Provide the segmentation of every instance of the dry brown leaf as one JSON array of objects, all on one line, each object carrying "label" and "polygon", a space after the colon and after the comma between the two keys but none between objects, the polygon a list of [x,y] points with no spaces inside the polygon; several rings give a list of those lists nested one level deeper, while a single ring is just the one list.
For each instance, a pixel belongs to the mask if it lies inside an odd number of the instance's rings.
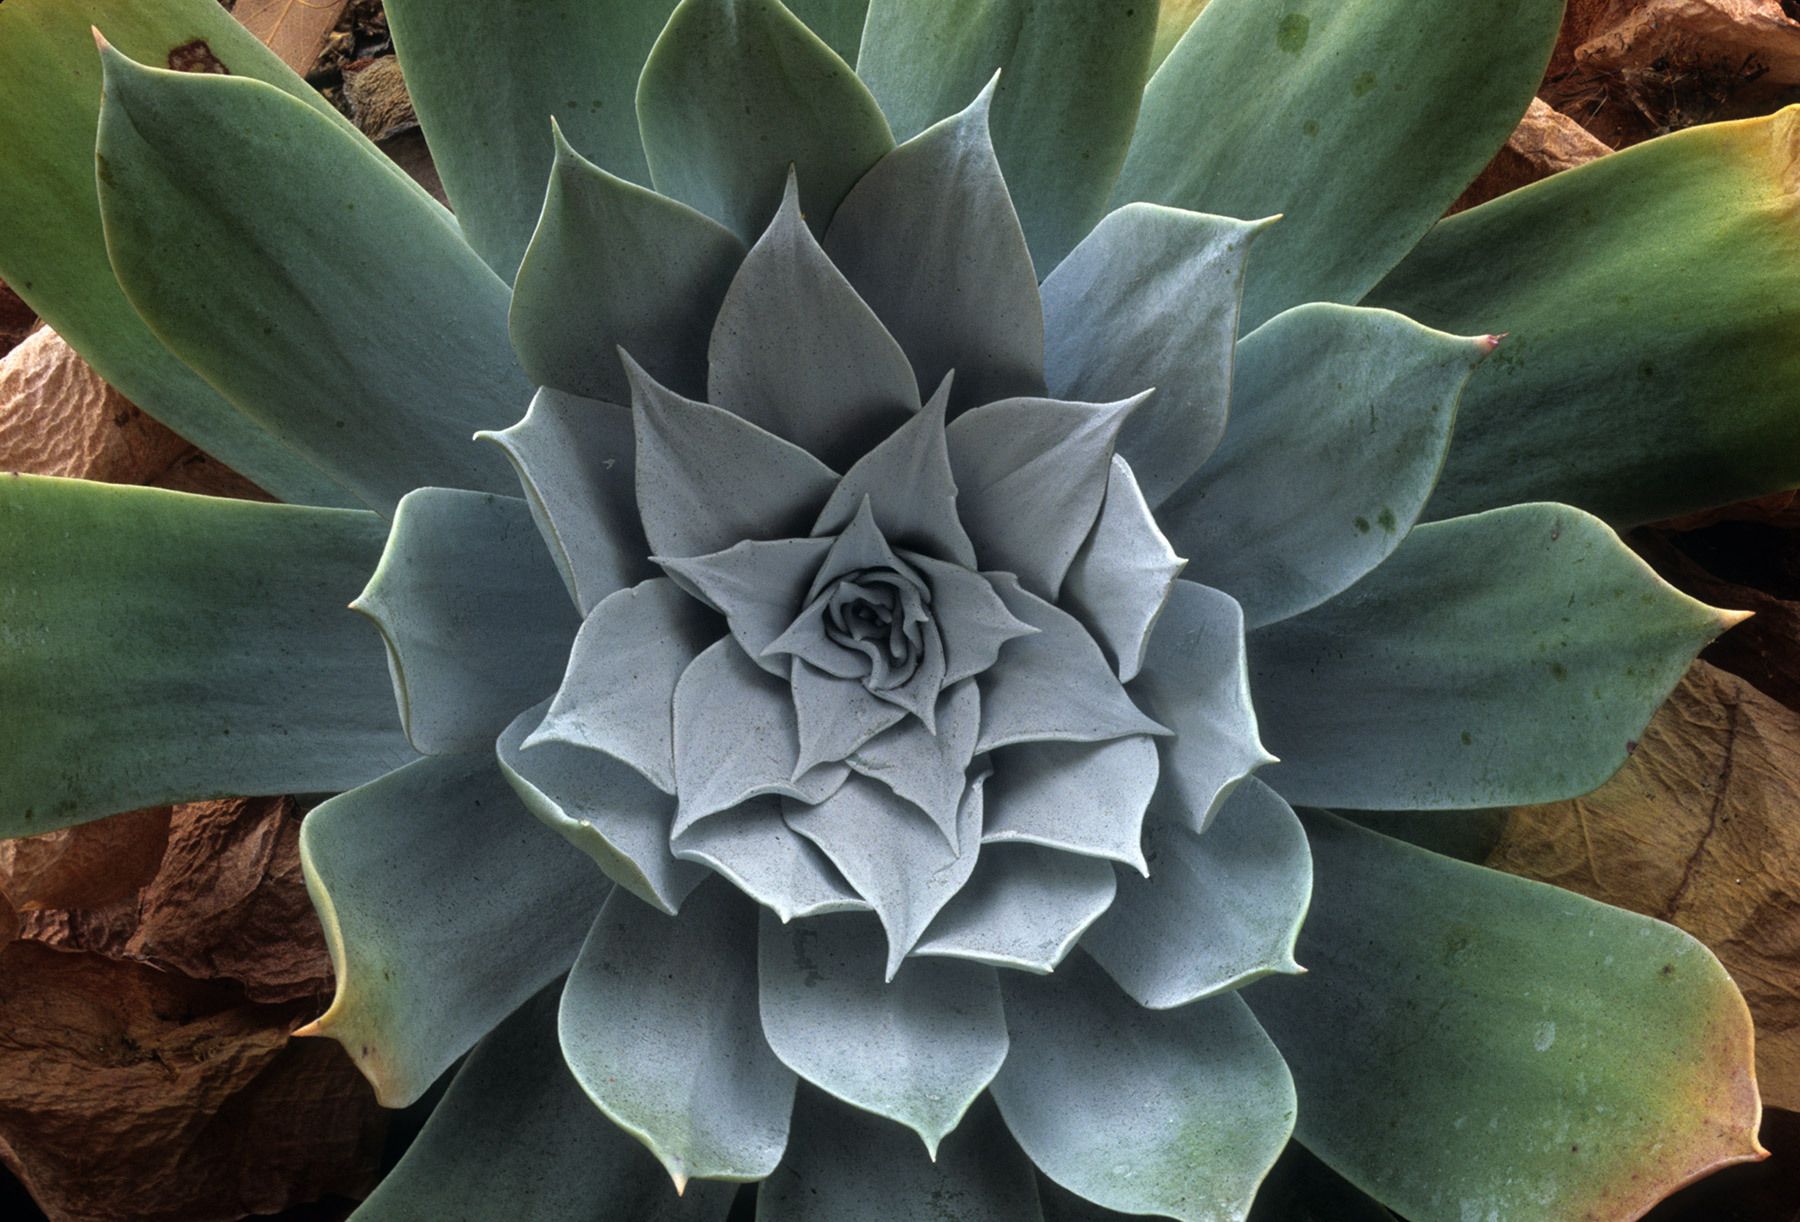
[{"label": "dry brown leaf", "polygon": [[17,910],[97,908],[136,898],[138,892],[156,876],[168,839],[170,811],[167,806],[117,815],[111,818],[21,839],[0,841],[0,890]]},{"label": "dry brown leaf", "polygon": [[324,48],[328,38],[348,4],[348,0],[237,0],[232,10],[234,17],[298,74],[304,75],[311,71]]},{"label": "dry brown leaf", "polygon": [[1449,210],[1453,213],[1483,203],[1500,195],[1609,153],[1608,146],[1540,99],[1534,98],[1528,111],[1501,150]]},{"label": "dry brown leaf", "polygon": [[372,140],[381,141],[419,126],[402,73],[399,60],[391,55],[346,65],[343,72],[344,94],[352,122]]},{"label": "dry brown leaf", "polygon": [[1800,818],[1800,716],[1734,675],[1699,662],[1652,722],[1639,748],[1618,776],[1593,794],[1573,801],[1512,811],[1488,865],[1670,921],[1691,933],[1716,953],[1742,990],[1756,1020],[1758,1077],[1768,1106],[1800,1108]]},{"label": "dry brown leaf", "polygon": [[1662,71],[1658,61],[1712,66],[1762,80],[1765,84],[1800,85],[1800,23],[1789,17],[1780,0],[1634,0],[1630,4],[1613,8],[1611,19],[1592,31],[1572,52],[1578,65],[1619,73],[1647,70]]}]

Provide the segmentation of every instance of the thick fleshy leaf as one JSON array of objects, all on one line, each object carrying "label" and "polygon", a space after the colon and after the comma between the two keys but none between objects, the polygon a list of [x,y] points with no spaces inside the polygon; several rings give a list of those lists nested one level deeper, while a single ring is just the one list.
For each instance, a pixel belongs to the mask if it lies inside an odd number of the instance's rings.
[{"label": "thick fleshy leaf", "polygon": [[1145,812],[1158,782],[1158,748],[1147,736],[1135,735],[1103,742],[1029,742],[1002,749],[994,758],[995,776],[989,781],[983,837],[985,843],[1016,842],[1042,845],[1071,853],[1117,861],[1146,874],[1149,870],[1140,841]]},{"label": "thick fleshy leaf", "polygon": [[762,1028],[776,1056],[804,1079],[837,1098],[914,1130],[932,1155],[999,1070],[1009,1046],[998,980],[992,966],[936,960],[909,960],[891,981],[885,977],[886,947],[881,923],[867,914],[840,915],[784,925],[765,910],[761,921],[759,971]]},{"label": "thick fleshy leaf", "polygon": [[901,557],[921,571],[932,591],[932,613],[940,628],[946,658],[945,686],[986,671],[993,665],[1006,642],[1038,631],[1011,614],[987,577],[960,567],[911,552],[903,552]]},{"label": "thick fleshy leaf", "polygon": [[[1800,295],[1800,267],[1790,255],[1800,237],[1794,193],[1800,178],[1800,109],[1761,118],[1696,127],[1592,162],[1527,194],[1512,194],[1437,226],[1370,298],[1444,329],[1508,329],[1509,340],[1470,383],[1430,516],[1446,517],[1528,499],[1566,500],[1623,527],[1788,488],[1800,482],[1800,425],[1792,390],[1800,378],[1800,346],[1793,342],[1793,304]],[[1643,248],[1645,234],[1659,235],[1653,258]]]},{"label": "thick fleshy leaf", "polygon": [[484,750],[521,709],[555,690],[580,620],[539,537],[526,502],[511,497],[425,487],[403,497],[378,567],[352,606],[373,621],[386,645],[402,721],[411,744],[428,755]]},{"label": "thick fleshy leaf", "polygon": [[1246,775],[1274,759],[1261,745],[1256,714],[1251,702],[1242,611],[1229,596],[1191,581],[1177,581],[1149,642],[1143,670],[1130,689],[1133,697],[1174,732],[1160,743],[1162,762],[1159,790],[1153,802],[1163,815],[1180,820],[1196,833],[1204,831],[1221,798]]},{"label": "thick fleshy leaf", "polygon": [[502,431],[477,433],[476,438],[497,444],[513,464],[544,541],[583,615],[590,612],[604,597],[654,574],[637,509],[634,480],[634,443],[630,411],[613,404],[584,399],[547,388],[537,392],[524,419]]},{"label": "thick fleshy leaf", "polygon": [[773,1172],[786,1144],[796,1079],[765,1044],[758,1014],[756,955],[757,924],[752,904],[720,880],[693,893],[679,918],[670,918],[617,890],[601,911],[568,979],[559,1016],[560,1043],[569,1066],[585,1091],[613,1121],[647,1145],[682,1190],[690,1179],[756,1180]]},{"label": "thick fleshy leaf", "polygon": [[707,351],[712,322],[746,250],[735,235],[699,212],[599,168],[571,148],[557,127],[556,154],[537,227],[518,270],[509,318],[509,331],[523,369],[534,383],[593,398],[624,403],[631,392],[618,352],[621,347],[665,385],[686,396],[700,397],[707,387]]},{"label": "thick fleshy leaf", "polygon": [[799,732],[790,685],[755,665],[729,637],[707,648],[684,670],[675,689],[673,731],[676,790],[681,805],[675,825],[676,834],[705,817],[765,794],[789,795],[809,804],[821,801],[843,784],[849,770],[840,764],[825,764],[800,777],[794,774],[800,751]]},{"label": "thick fleshy leaf", "polygon": [[1260,241],[1244,307],[1247,327],[1305,301],[1355,302],[1412,247],[1505,141],[1538,87],[1561,23],[1564,0],[1524,0],[1473,17],[1466,7],[1429,0],[1211,0],[1151,80],[1113,203],[1142,200],[1246,219],[1284,213],[1284,221]]},{"label": "thick fleshy leaf", "polygon": [[954,848],[919,810],[876,782],[854,775],[827,800],[809,806],[785,800],[782,807],[789,826],[818,846],[876,912],[888,937],[886,977],[890,981],[931,920],[969,879],[978,854],[983,802],[983,777],[974,779],[964,794]]},{"label": "thick fleshy leaf", "polygon": [[983,700],[981,733],[977,751],[1037,740],[1096,742],[1133,735],[1170,733],[1138,709],[1116,678],[1099,647],[1075,618],[1022,589],[1009,574],[987,574],[1013,616],[1039,631],[1010,642],[998,662],[979,679]]},{"label": "thick fleshy leaf", "polygon": [[936,824],[950,845],[956,848],[957,820],[980,725],[980,699],[976,684],[965,682],[946,690],[940,698],[932,729],[916,718],[888,730],[856,749],[845,761],[855,772],[880,782],[918,807]]},{"label": "thick fleshy leaf", "polygon": [[839,482],[813,528],[813,534],[834,534],[849,525],[866,499],[883,536],[894,543],[971,569],[976,565],[975,551],[957,513],[957,487],[951,470],[944,424],[953,377],[948,376],[927,404],[854,464]]},{"label": "thick fleshy leaf", "polygon": [[921,386],[940,386],[953,371],[956,376],[950,414],[1004,397],[1043,394],[1043,319],[1035,271],[995,157],[987,128],[991,85],[964,111],[929,128],[885,157],[857,183],[838,211],[824,240],[825,250],[907,353]]},{"label": "thick fleshy leaf", "polygon": [[1207,583],[1235,597],[1252,628],[1316,607],[1348,587],[1388,556],[1419,517],[1445,458],[1459,394],[1477,363],[1495,348],[1495,337],[1466,339],[1435,332],[1389,312],[1315,303],[1285,312],[1239,342],[1229,428],[1212,458],[1159,508],[1158,517],[1172,542]]},{"label": "thick fleshy leaf", "polygon": [[9,168],[0,179],[0,277],[128,399],[211,455],[284,501],[324,505],[361,505],[351,492],[224,399],[157,341],[120,290],[106,251],[96,193],[94,150],[100,103],[99,66],[91,31],[97,25],[125,55],[154,64],[211,60],[233,74],[266,81],[312,106],[349,132],[347,122],[212,0],[173,0],[148,6],[135,0],[10,0],[0,14],[0,163]]},{"label": "thick fleshy leaf", "polygon": [[987,844],[968,884],[939,915],[912,953],[916,956],[947,956],[1042,974],[1054,970],[1113,901],[1117,884],[1113,866],[1108,862],[1027,843]]},{"label": "thick fleshy leaf", "polygon": [[833,539],[811,538],[741,542],[721,552],[691,558],[661,560],[662,566],[726,615],[732,634],[748,656],[773,674],[786,677],[791,667],[787,655],[764,652],[792,627],[824,560],[833,547]]},{"label": "thick fleshy leaf", "polygon": [[854,183],[894,146],[890,130],[875,101],[848,65],[777,0],[681,0],[643,67],[636,102],[644,146],[657,189],[719,220],[747,242],[754,241],[776,213],[790,167],[798,172],[802,213],[821,232]]},{"label": "thick fleshy leaf", "polygon": [[536,816],[592,858],[606,876],[639,899],[671,915],[708,873],[702,865],[674,859],[668,842],[676,808],[675,798],[660,790],[624,762],[604,752],[555,741],[526,746],[527,737],[542,720],[551,702],[545,700],[521,713],[498,738],[497,755],[501,769],[521,801]]},{"label": "thick fleshy leaf", "polygon": [[797,776],[816,766],[839,762],[905,717],[907,710],[899,704],[872,694],[858,681],[829,675],[796,658],[791,661],[791,688],[799,743],[795,769]]},{"label": "thick fleshy leaf", "polygon": [[782,816],[780,799],[762,796],[712,818],[701,820],[673,837],[671,844],[677,858],[707,865],[785,922],[801,917],[848,911],[867,911],[867,907],[816,848],[788,828]]},{"label": "thick fleshy leaf", "polygon": [[1128,463],[1116,453],[1112,460],[1106,496],[1091,534],[1077,553],[1065,579],[1064,603],[1084,621],[1111,656],[1121,681],[1130,682],[1142,668],[1152,629],[1171,595],[1174,583],[1188,561],[1176,555],[1150,510]]},{"label": "thick fleshy leaf", "polygon": [[1035,594],[1055,600],[1071,563],[1094,527],[1107,491],[1115,442],[1126,419],[1147,396],[1141,394],[1134,398],[1103,404],[1025,398],[989,403],[958,418],[947,431],[950,460],[958,493],[958,510],[984,567],[1012,572]]},{"label": "thick fleshy leaf", "polygon": [[1099,219],[1123,161],[1137,115],[1157,19],[1156,5],[1107,5],[1080,0],[873,0],[857,67],[904,140],[963,106],[999,69],[1001,74],[992,114],[994,144],[1038,269],[1047,274]]},{"label": "thick fleshy leaf", "polygon": [[117,812],[163,803],[244,794],[333,791],[372,780],[414,756],[399,727],[378,635],[345,608],[380,556],[384,523],[365,511],[326,510],[197,498],[163,491],[16,475],[0,478],[0,621],[6,628],[0,660],[0,836],[32,835]]},{"label": "thick fleshy leaf", "polygon": [[856,64],[870,0],[783,0],[788,8],[799,18],[847,64]]},{"label": "thick fleshy leaf", "polygon": [[1012,1052],[991,1090],[1008,1127],[1035,1164],[1055,1182],[1108,1209],[1196,1222],[1243,1218],[1258,1185],[1286,1143],[1296,1118],[1293,1083],[1276,1050],[1243,1003],[1234,997],[1218,998],[1174,1011],[1147,1011],[1117,990],[1088,958],[1076,956],[1046,978],[1009,973],[1002,978]]},{"label": "thick fleshy leaf", "polygon": [[1148,878],[1123,878],[1116,903],[1083,939],[1082,946],[1140,1004],[1157,1009],[1180,1007],[1274,973],[1298,973],[1292,950],[1311,895],[1312,866],[1304,832],[1292,809],[1268,787],[1251,777],[1237,786],[1203,836],[1173,821],[1155,820],[1145,831]]},{"label": "thick fleshy leaf", "polygon": [[510,492],[513,482],[500,455],[468,443],[471,432],[510,424],[531,394],[505,336],[507,288],[464,243],[453,221],[368,144],[288,94],[253,79],[151,70],[104,50],[105,90],[98,140],[100,206],[113,267],[126,294],[163,342],[237,407],[376,509],[389,513],[404,492],[426,484]]},{"label": "thick fleshy leaf", "polygon": [[1701,646],[1743,616],[1710,608],[1667,586],[1600,521],[1567,506],[1535,503],[1418,527],[1378,570],[1324,607],[1251,634],[1248,644],[1252,685],[1265,742],[1280,760],[1261,775],[1291,803],[1359,809],[1451,809],[1534,803],[1573,797],[1595,788],[1622,764],[1649,720]]},{"label": "thick fleshy leaf", "polygon": [[1327,816],[1306,816],[1318,869],[1315,903],[1299,945],[1309,974],[1297,980],[1268,980],[1245,993],[1287,1057],[1304,1097],[1299,1137],[1331,1166],[1405,1216],[1416,1219],[1637,1217],[1674,1188],[1723,1164],[1761,1157],[1750,1016],[1725,971],[1700,943],[1671,926],[1555,888],[1440,857]]},{"label": "thick fleshy leaf", "polygon": [[508,1218],[523,1222],[724,1222],[737,1190],[728,1184],[695,1183],[679,1196],[653,1158],[593,1105],[563,1063],[555,1026],[560,987],[553,984],[504,1021],[475,1048],[401,1159],[354,1214],[358,1222],[445,1222],[449,1219]]},{"label": "thick fleshy leaf", "polygon": [[1159,504],[1197,469],[1218,443],[1226,428],[1245,264],[1253,239],[1267,225],[1147,204],[1130,204],[1108,215],[1045,280],[1042,289],[1046,329],[1046,376],[1050,394],[1060,399],[1100,402],[1120,400],[1154,387],[1156,393],[1130,416],[1116,442],[1152,505]]},{"label": "thick fleshy leaf", "polygon": [[715,314],[709,351],[706,400],[798,445],[834,467],[845,469],[920,408],[919,388],[903,351],[823,252],[801,213],[798,178],[790,173],[780,209],[742,264]]},{"label": "thick fleshy leaf", "polygon": [[553,156],[548,119],[553,115],[574,144],[609,171],[636,182],[649,181],[633,105],[638,72],[674,5],[672,0],[612,0],[601,6],[578,0],[486,0],[480,5],[442,5],[433,0],[391,0],[387,15],[406,74],[407,88],[430,143],[433,161],[470,242],[498,273],[510,281],[537,223]]},{"label": "thick fleshy leaf", "polygon": [[566,673],[547,714],[525,740],[528,746],[557,742],[608,753],[630,765],[667,794],[676,790],[673,710],[676,685],[689,665],[716,638],[717,619],[665,578],[655,578],[609,596],[587,617],[568,652]]},{"label": "thick fleshy leaf", "polygon": [[758,1191],[756,1222],[919,1222],[921,1207],[953,1222],[1043,1222],[1030,1164],[1009,1137],[990,1103],[978,1101],[935,1158],[929,1158],[902,1129],[881,1119],[834,1104],[816,1092],[803,1089],[798,1094],[788,1155]]},{"label": "thick fleshy leaf", "polygon": [[808,453],[729,412],[674,394],[628,359],[636,448],[636,492],[645,534],[658,557],[686,558],[724,550],[746,540],[802,536],[838,480],[835,474]]},{"label": "thick fleshy leaf", "polygon": [[488,754],[427,758],[322,804],[308,815],[301,829],[301,860],[332,958],[337,984],[331,1008],[302,1033],[336,1038],[372,1084],[383,1106],[402,1107],[418,1099],[451,1063],[532,994],[570,967],[584,932],[609,889],[586,858],[525,812]]}]

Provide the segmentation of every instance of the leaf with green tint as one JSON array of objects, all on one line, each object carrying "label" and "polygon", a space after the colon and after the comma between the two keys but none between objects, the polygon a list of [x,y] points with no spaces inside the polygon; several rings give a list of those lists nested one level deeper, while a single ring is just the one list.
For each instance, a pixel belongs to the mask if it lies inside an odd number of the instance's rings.
[{"label": "leaf with green tint", "polygon": [[90,27],[98,25],[122,52],[146,63],[195,62],[203,53],[234,74],[263,80],[301,99],[360,141],[346,121],[211,0],[81,0],[7,0],[0,8],[0,166],[0,276],[127,398],[211,455],[285,501],[346,507],[361,504],[340,482],[281,443],[256,421],[242,414],[162,346],[121,293],[108,260],[95,190],[94,144],[101,97],[101,70]]},{"label": "leaf with green tint", "polygon": [[1469,324],[1512,333],[1466,390],[1446,468],[1427,513],[1441,518],[1526,499],[1566,500],[1623,527],[1792,487],[1800,478],[1800,199],[1800,106],[1767,117],[1695,128],[1609,156],[1446,220],[1373,292],[1370,299],[1442,328]]},{"label": "leaf with green tint", "polygon": [[380,552],[386,528],[374,514],[210,499],[146,489],[13,475],[0,478],[0,806],[0,836],[27,835],[149,805],[244,794],[335,791],[372,779],[412,758],[395,716],[377,634],[345,609]]},{"label": "leaf with green tint", "polygon": [[1721,1165],[1760,1157],[1749,1012],[1722,967],[1702,945],[1676,928],[1547,886],[1446,859],[1322,814],[1307,819],[1317,871],[1314,903],[1298,948],[1308,976],[1260,983],[1244,993],[1294,1071],[1301,1100],[1298,1138],[1341,1174],[1413,1222],[1500,1218],[1513,1222],[1636,1217],[1674,1188]]}]

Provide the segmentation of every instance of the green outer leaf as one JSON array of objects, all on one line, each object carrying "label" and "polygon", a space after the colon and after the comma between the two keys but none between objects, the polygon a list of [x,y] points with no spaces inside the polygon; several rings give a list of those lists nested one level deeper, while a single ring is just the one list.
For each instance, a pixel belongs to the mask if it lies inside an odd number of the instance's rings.
[{"label": "green outer leaf", "polygon": [[449,215],[423,198],[382,155],[295,99],[255,80],[148,69],[108,50],[98,152],[101,209],[114,266],[127,295],[164,342],[231,400],[384,513],[410,488],[430,484],[511,492],[517,484],[501,453],[468,442],[475,429],[508,425],[522,412],[532,392],[517,368],[506,334],[507,289],[464,244]]},{"label": "green outer leaf", "polygon": [[365,782],[412,758],[394,713],[378,637],[344,608],[380,554],[385,525],[371,513],[208,499],[163,491],[16,475],[0,477],[0,807],[0,836],[27,835],[153,804],[244,794],[333,791]]},{"label": "green outer leaf", "polygon": [[552,984],[508,1018],[475,1047],[406,1154],[353,1215],[357,1222],[490,1222],[502,1218],[520,1222],[722,1222],[730,1210],[737,1186],[699,1182],[679,1196],[651,1155],[607,1119],[582,1092],[563,1063],[555,1032],[560,984]]},{"label": "green outer leaf", "polygon": [[178,361],[146,328],[119,289],[105,250],[95,186],[93,157],[100,98],[100,66],[89,27],[96,24],[126,53],[147,62],[166,63],[172,50],[202,39],[214,56],[234,73],[262,79],[300,98],[349,131],[348,123],[211,0],[7,0],[0,12],[0,177],[0,276],[111,383],[141,408],[219,460],[285,501],[347,507],[361,504],[346,489],[245,417]]},{"label": "green outer leaf", "polygon": [[1450,219],[1433,230],[1370,298],[1440,327],[1475,321],[1512,334],[1467,387],[1445,471],[1427,513],[1442,518],[1521,500],[1554,499],[1576,504],[1623,527],[1793,486],[1800,478],[1800,236],[1800,106],[1763,118],[1699,127],[1631,148]]},{"label": "green outer leaf", "polygon": [[847,63],[854,64],[857,60],[870,0],[785,0],[786,6]]},{"label": "green outer leaf", "polygon": [[1565,0],[1490,0],[1474,4],[1419,0],[1211,0],[1151,80],[1113,204],[1144,200],[1245,219],[1283,213],[1286,219],[1258,241],[1254,272],[1246,283],[1243,329],[1247,331],[1282,310],[1312,299],[1354,304],[1412,247],[1504,142],[1533,97],[1558,32]]},{"label": "green outer leaf", "polygon": [[1308,976],[1261,983],[1244,992],[1292,1066],[1302,1099],[1298,1137],[1340,1173],[1414,1222],[1501,1218],[1514,1222],[1635,1218],[1675,1187],[1724,1164],[1763,1156],[1754,1139],[1760,1110],[1753,1076],[1750,1015],[1724,970],[1699,942],[1671,926],[1554,888],[1443,858],[1318,813],[1306,819],[1318,868],[1315,901],[1299,945]]},{"label": "green outer leaf", "polygon": [[571,967],[588,925],[610,888],[591,861],[522,808],[491,755],[428,757],[320,805],[302,823],[300,850],[307,885],[324,930],[338,985],[327,1013],[299,1033],[336,1038],[371,1083],[382,1106],[401,1107],[418,1100],[443,1071],[524,1000]]},{"label": "green outer leaf", "polygon": [[674,0],[485,0],[476,3],[444,3],[440,0],[391,0],[386,11],[411,97],[428,140],[434,163],[469,241],[497,273],[510,282],[536,225],[553,156],[549,122],[553,115],[576,147],[611,173],[641,184],[649,180],[634,108],[637,74],[674,6]]},{"label": "green outer leaf", "polygon": [[1265,744],[1279,760],[1259,775],[1292,803],[1355,809],[1462,809],[1553,801],[1590,792],[1621,766],[1650,718],[1702,646],[1743,615],[1711,608],[1667,586],[1600,521],[1568,506],[1533,503],[1418,527],[1371,575],[1320,608],[1248,635],[1251,684]]},{"label": "green outer leaf", "polygon": [[1103,215],[1136,121],[1157,21],[1156,3],[1097,3],[1093,0],[873,0],[857,67],[903,141],[963,108],[999,70],[1002,74],[992,116],[994,143],[1041,279],[1048,274]]},{"label": "green outer leaf", "polygon": [[640,127],[655,187],[724,223],[748,244],[754,242],[777,211],[790,165],[797,168],[803,209],[818,234],[852,186],[895,143],[879,107],[848,65],[776,0],[682,0],[646,61],[636,96]]}]

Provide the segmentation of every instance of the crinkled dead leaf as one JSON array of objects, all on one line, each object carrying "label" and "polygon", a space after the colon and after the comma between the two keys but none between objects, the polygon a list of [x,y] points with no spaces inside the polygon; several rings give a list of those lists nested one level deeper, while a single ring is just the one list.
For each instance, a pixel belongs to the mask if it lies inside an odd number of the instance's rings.
[{"label": "crinkled dead leaf", "polygon": [[1700,939],[1719,957],[1743,992],[1755,1017],[1757,1074],[1768,1106],[1800,1107],[1800,821],[1800,716],[1734,675],[1699,662],[1653,721],[1631,760],[1611,782],[1582,799],[1513,811],[1488,864],[1672,922]]},{"label": "crinkled dead leaf", "polygon": [[343,12],[348,6],[348,0],[238,0],[232,10],[234,17],[298,74],[305,75],[312,69]]},{"label": "crinkled dead leaf", "polygon": [[1615,0],[1601,25],[1573,50],[1576,62],[1589,68],[1616,73],[1647,69],[1658,71],[1669,61],[1714,64],[1761,77],[1767,84],[1800,84],[1800,25],[1779,0]]},{"label": "crinkled dead leaf", "polygon": [[0,842],[0,891],[16,910],[69,909],[97,909],[131,899],[156,876],[168,840],[170,813],[167,806],[121,814],[114,818],[58,830],[38,836]]}]

